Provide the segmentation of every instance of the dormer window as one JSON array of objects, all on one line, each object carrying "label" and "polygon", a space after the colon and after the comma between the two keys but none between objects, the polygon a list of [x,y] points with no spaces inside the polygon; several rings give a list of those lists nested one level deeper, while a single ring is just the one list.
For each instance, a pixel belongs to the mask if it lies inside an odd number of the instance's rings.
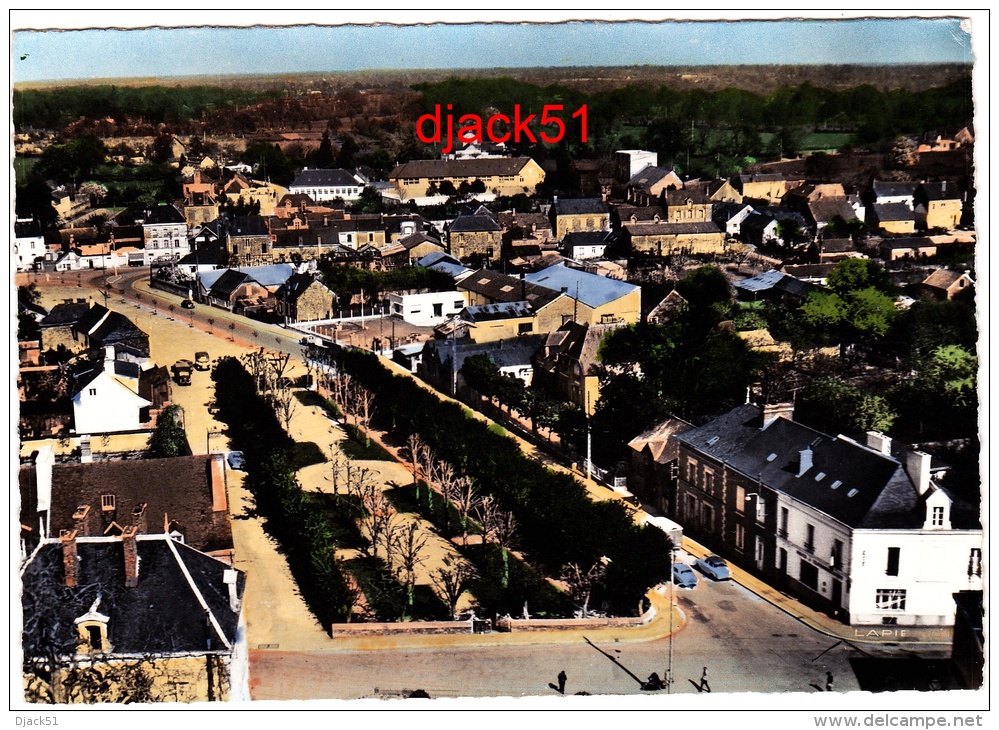
[{"label": "dormer window", "polygon": [[936,506],[932,508],[931,526],[936,527],[942,527],[944,523],[944,519],[945,511],[944,507]]},{"label": "dormer window", "polygon": [[101,496],[101,505],[102,511],[112,511],[116,509],[116,500],[114,494],[105,494]]},{"label": "dormer window", "polygon": [[81,653],[108,653],[112,649],[108,640],[108,627],[109,617],[98,612],[98,608],[102,597],[99,593],[96,599],[89,609],[87,613],[75,620],[77,627]]}]

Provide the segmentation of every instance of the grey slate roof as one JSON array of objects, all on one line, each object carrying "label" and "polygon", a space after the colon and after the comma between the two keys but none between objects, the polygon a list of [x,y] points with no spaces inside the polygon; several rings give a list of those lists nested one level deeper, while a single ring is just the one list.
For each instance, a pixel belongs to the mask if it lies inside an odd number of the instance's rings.
[{"label": "grey slate roof", "polygon": [[[139,581],[136,587],[125,587],[123,546],[121,540],[96,540],[78,539],[79,586],[65,587],[62,548],[58,542],[44,544],[30,559],[24,568],[22,602],[26,617],[58,627],[57,640],[72,645],[78,631],[74,621],[93,609],[108,617],[108,639],[115,655],[169,654],[183,652],[202,654],[208,649],[224,652],[237,641],[239,614],[230,607],[228,589],[223,577],[228,565],[167,537],[158,535],[137,538],[136,545],[139,562]],[[24,651],[29,656],[42,656],[44,650],[32,633],[24,635]],[[237,593],[241,597],[245,586],[245,574],[237,571]]]},{"label": "grey slate roof", "polygon": [[593,308],[598,307],[621,298],[639,289],[639,287],[632,284],[560,265],[554,265],[539,272],[527,274],[526,280],[557,292],[562,292]]},{"label": "grey slate roof", "polygon": [[166,224],[187,223],[184,216],[174,205],[162,204],[149,209],[149,213],[144,222],[145,225],[161,225]]},{"label": "grey slate roof", "polygon": [[648,223],[626,224],[621,227],[632,236],[675,235],[706,234],[720,234],[721,230],[715,222],[705,221],[703,222],[671,223]]},{"label": "grey slate roof", "polygon": [[52,307],[49,313],[41,321],[41,326],[50,326],[71,325],[76,323],[90,310],[90,305],[86,302],[63,302]]},{"label": "grey slate roof", "polygon": [[531,160],[528,156],[515,158],[480,158],[445,160],[413,160],[397,166],[389,176],[390,180],[397,179],[451,177],[468,177],[517,176]]},{"label": "grey slate roof", "polygon": [[556,215],[605,214],[609,214],[609,209],[605,201],[599,198],[590,198],[566,199],[560,198],[554,203],[553,208]]},{"label": "grey slate roof", "polygon": [[[729,466],[769,487],[857,529],[917,528],[923,524],[925,513],[921,498],[898,460],[861,445],[843,436],[832,437],[780,416],[764,429],[759,408],[750,404],[744,404],[703,426],[680,434],[676,439],[691,448]],[[967,519],[968,510],[955,500],[957,519],[954,524],[958,529],[975,527],[974,520]],[[811,465],[801,473],[801,451],[811,450]]]},{"label": "grey slate roof", "polygon": [[452,222],[448,228],[449,232],[489,232],[502,230],[500,226],[495,219],[490,216],[481,214],[473,215],[460,215]]},{"label": "grey slate roof", "polygon": [[363,186],[354,176],[342,169],[305,169],[299,173],[289,187],[340,187]]},{"label": "grey slate roof", "polygon": [[915,215],[913,210],[903,203],[891,203],[881,204],[875,203],[872,207],[877,220],[881,222],[888,221],[906,221],[915,220]]}]

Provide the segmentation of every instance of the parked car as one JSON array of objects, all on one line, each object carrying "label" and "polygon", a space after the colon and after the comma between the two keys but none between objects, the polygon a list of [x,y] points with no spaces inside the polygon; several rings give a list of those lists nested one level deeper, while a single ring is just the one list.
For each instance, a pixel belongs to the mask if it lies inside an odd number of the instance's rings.
[{"label": "parked car", "polygon": [[193,368],[193,363],[185,359],[181,359],[174,363],[171,367],[172,374],[175,381],[178,385],[186,386],[191,384],[191,376]]},{"label": "parked car", "polygon": [[677,562],[673,564],[672,573],[674,584],[680,587],[687,588],[694,588],[697,584],[697,576],[687,563]]},{"label": "parked car", "polygon": [[236,470],[243,470],[245,467],[245,458],[243,452],[239,451],[230,451],[227,457],[227,461],[231,469]]},{"label": "parked car", "polygon": [[707,557],[695,560],[695,565],[702,573],[716,581],[722,581],[731,579],[731,573],[724,559],[716,555],[709,555]]},{"label": "parked car", "polygon": [[208,352],[200,351],[195,353],[195,369],[202,371],[206,371],[210,369],[210,357]]},{"label": "parked car", "polygon": [[181,303],[181,307],[185,309],[194,309],[195,305],[193,301],[189,299],[184,299]]}]

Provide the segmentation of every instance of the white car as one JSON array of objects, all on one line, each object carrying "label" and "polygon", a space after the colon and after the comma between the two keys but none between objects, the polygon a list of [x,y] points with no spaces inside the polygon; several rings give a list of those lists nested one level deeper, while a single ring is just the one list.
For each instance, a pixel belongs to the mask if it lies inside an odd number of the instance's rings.
[{"label": "white car", "polygon": [[722,581],[731,579],[731,573],[724,559],[716,555],[709,555],[707,557],[695,560],[695,565],[702,573],[716,581]]}]

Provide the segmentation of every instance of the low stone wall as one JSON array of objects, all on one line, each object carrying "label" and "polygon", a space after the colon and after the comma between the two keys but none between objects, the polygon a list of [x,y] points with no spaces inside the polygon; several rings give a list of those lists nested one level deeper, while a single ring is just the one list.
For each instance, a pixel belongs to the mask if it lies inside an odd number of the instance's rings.
[{"label": "low stone wall", "polygon": [[655,609],[651,607],[639,617],[614,617],[559,619],[515,619],[508,617],[496,619],[496,630],[502,632],[549,631],[561,631],[578,629],[625,628],[641,626],[650,622],[656,615]]},{"label": "low stone wall", "polygon": [[335,638],[339,636],[388,635],[432,635],[455,634],[473,634],[471,621],[440,621],[381,623],[339,623],[331,625],[331,635]]}]

